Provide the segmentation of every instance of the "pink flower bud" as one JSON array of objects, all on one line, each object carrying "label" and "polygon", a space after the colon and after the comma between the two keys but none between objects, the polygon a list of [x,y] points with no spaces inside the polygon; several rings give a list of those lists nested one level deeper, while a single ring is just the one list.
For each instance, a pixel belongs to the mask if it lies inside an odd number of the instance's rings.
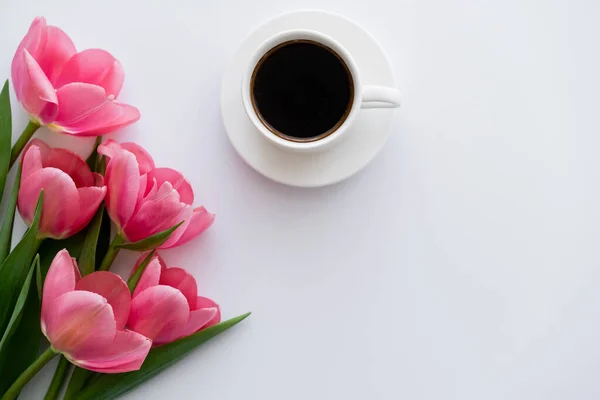
[{"label": "pink flower bud", "polygon": [[51,345],[56,351],[61,353],[75,365],[90,370],[105,373],[118,373],[138,370],[147,356],[152,343],[150,339],[138,333],[124,329],[131,306],[131,299],[127,284],[117,275],[106,271],[95,272],[81,279],[75,260],[71,258],[67,250],[62,250],[55,257],[50,267],[44,284],[42,304],[41,326],[43,334],[47,337]]},{"label": "pink flower bud", "polygon": [[169,168],[156,168],[150,155],[141,147],[133,143],[117,143],[111,139],[98,147],[98,152],[109,158],[105,177],[108,190],[105,202],[109,215],[129,242],[135,242],[141,240],[184,222],[160,248],[168,248],[178,246],[190,240],[205,231],[214,222],[214,215],[207,212],[204,207],[192,208],[194,194],[190,184],[181,173]]},{"label": "pink flower bud", "polygon": [[[156,255],[152,259],[142,275],[134,292],[131,306],[131,310],[127,324],[129,328],[152,339],[155,345],[165,344],[190,335],[202,329],[219,323],[221,318],[219,306],[213,301],[205,297],[197,296],[197,286],[195,278],[184,269],[176,267],[167,268],[160,256]],[[134,270],[147,255],[142,255]]]},{"label": "pink flower bud", "polygon": [[98,49],[92,49],[77,53],[74,45],[70,38],[59,28],[47,25],[43,16],[34,19],[28,32],[18,47],[13,59],[11,74],[17,98],[34,120],[43,125],[48,125],[53,130],[81,136],[96,136],[112,132],[137,121],[141,115],[135,107],[114,101],[121,89],[124,78],[124,72],[120,63],[108,52]]},{"label": "pink flower bud", "polygon": [[67,150],[58,148],[51,148],[42,141],[35,139],[26,148],[23,156],[20,188],[18,196],[18,209],[25,222],[30,226],[40,193],[44,189],[44,196],[41,220],[39,230],[39,238],[46,238],[62,239],[77,233],[89,223],[105,196],[106,192],[102,176],[91,172],[85,161],[75,154]]}]

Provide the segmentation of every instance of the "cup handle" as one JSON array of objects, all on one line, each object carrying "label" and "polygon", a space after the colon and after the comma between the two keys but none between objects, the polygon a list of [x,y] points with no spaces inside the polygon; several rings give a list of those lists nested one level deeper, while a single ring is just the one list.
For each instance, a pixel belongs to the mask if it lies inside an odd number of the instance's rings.
[{"label": "cup handle", "polygon": [[363,88],[363,95],[361,107],[363,109],[386,108],[396,108],[401,106],[401,95],[399,89],[381,86],[368,85]]}]

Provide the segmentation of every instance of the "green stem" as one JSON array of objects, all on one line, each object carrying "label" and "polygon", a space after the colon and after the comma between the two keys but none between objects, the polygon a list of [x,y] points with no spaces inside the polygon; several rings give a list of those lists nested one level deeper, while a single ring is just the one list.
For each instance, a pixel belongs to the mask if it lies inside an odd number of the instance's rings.
[{"label": "green stem", "polygon": [[120,250],[119,245],[125,243],[125,239],[121,234],[117,234],[113,240],[110,244],[99,269],[101,271],[108,271],[110,268],[113,262]]},{"label": "green stem", "polygon": [[71,364],[64,356],[61,356],[54,375],[50,385],[44,398],[44,400],[56,400],[59,396],[61,390],[65,382],[68,371]]},{"label": "green stem", "polygon": [[31,364],[19,377],[12,385],[4,395],[1,400],[13,400],[17,398],[24,387],[52,358],[58,354],[54,350],[51,346],[45,352],[40,355],[38,359]]},{"label": "green stem", "polygon": [[75,367],[65,394],[63,400],[71,400],[83,389],[86,384],[87,380],[92,376],[93,372],[79,367]]},{"label": "green stem", "polygon": [[38,123],[30,120],[29,124],[25,128],[15,144],[14,145],[11,150],[11,156],[10,160],[9,169],[13,165],[23,150],[26,145],[37,130],[40,126]]}]

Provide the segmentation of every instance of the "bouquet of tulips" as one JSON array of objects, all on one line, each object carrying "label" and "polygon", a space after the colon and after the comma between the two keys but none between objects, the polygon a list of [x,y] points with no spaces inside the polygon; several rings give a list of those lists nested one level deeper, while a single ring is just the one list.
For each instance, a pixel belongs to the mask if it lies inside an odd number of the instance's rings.
[{"label": "bouquet of tulips", "polygon": [[[71,39],[59,28],[47,25],[44,18],[36,18],[16,51],[11,68],[12,83],[18,100],[29,115],[31,120],[12,147],[12,122],[8,80],[0,94],[0,199],[5,193],[7,210],[0,217],[0,399],[15,399],[30,379],[52,358],[61,357],[44,399],[58,399],[66,385],[65,399],[113,399],[154,376],[204,342],[247,318],[247,314],[222,322],[220,308],[213,300],[198,295],[195,278],[183,268],[167,266],[159,254],[160,249],[174,248],[195,238],[211,226],[215,217],[203,207],[194,207],[194,190],[181,173],[169,168],[157,167],[151,155],[137,144],[103,140],[101,136],[136,122],[141,117],[136,107],[116,101],[124,80],[123,66],[109,53],[98,48],[77,52]],[[96,145],[87,161],[68,149],[53,148],[32,136],[40,126],[75,137],[97,136]],[[109,270],[120,250],[141,252],[126,281]],[[19,242],[12,246],[13,224],[17,210],[29,228]],[[16,176],[12,190],[4,189],[11,168]]]}]

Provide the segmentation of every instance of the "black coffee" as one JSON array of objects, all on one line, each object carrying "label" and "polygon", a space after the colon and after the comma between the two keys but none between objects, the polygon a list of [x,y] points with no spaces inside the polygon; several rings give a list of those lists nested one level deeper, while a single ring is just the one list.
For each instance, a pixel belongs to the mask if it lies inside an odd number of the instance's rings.
[{"label": "black coffee", "polygon": [[318,43],[305,40],[294,40],[280,45],[270,50],[259,62],[253,73],[251,84],[252,99],[256,111],[266,125],[276,134],[290,140],[299,141],[309,141],[321,139],[334,131],[343,123],[349,113],[353,98],[353,83],[351,75],[344,61],[330,49]]}]

